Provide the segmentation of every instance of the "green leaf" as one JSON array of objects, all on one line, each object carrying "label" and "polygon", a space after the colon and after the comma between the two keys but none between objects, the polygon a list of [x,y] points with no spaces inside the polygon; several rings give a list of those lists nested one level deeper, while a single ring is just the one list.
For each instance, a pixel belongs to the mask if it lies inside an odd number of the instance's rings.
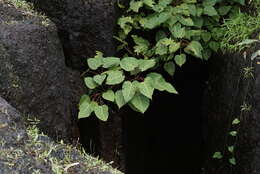
[{"label": "green leaf", "polygon": [[232,153],[234,152],[234,146],[228,146],[228,151]]},{"label": "green leaf", "polygon": [[130,102],[130,104],[134,106],[139,112],[144,113],[148,108],[150,104],[150,102],[148,98],[139,93],[136,93],[136,94]]},{"label": "green leaf", "polygon": [[87,95],[85,94],[81,96],[79,104],[80,105],[85,102],[90,102],[90,97]]},{"label": "green leaf", "polygon": [[189,11],[192,16],[196,16],[197,15],[196,6],[193,4],[189,4],[188,7],[189,7]]},{"label": "green leaf", "polygon": [[94,81],[99,85],[101,85],[105,79],[106,78],[106,74],[101,74],[103,75],[95,75],[93,78]]},{"label": "green leaf", "polygon": [[183,50],[187,53],[188,53],[192,54],[197,57],[202,58],[202,52],[203,48],[199,42],[197,41],[193,41],[191,42],[190,42],[188,46]]},{"label": "green leaf", "polygon": [[98,119],[100,119],[102,121],[107,121],[109,115],[108,110],[108,106],[106,105],[102,105],[100,106],[96,106],[94,110],[94,112]]},{"label": "green leaf", "polygon": [[212,53],[211,49],[205,49],[202,54],[203,54],[203,59],[206,60],[207,60],[211,57]]},{"label": "green leaf", "polygon": [[173,42],[169,45],[169,51],[170,53],[174,53],[179,49],[181,45],[179,41],[179,43]]},{"label": "green leaf", "polygon": [[122,92],[124,99],[124,100],[126,103],[130,101],[134,96],[136,91],[136,86],[132,83],[129,81],[125,81],[123,84],[122,88]]},{"label": "green leaf", "polygon": [[89,117],[93,111],[93,108],[92,108],[89,96],[85,95],[84,94],[81,98],[80,102],[79,107],[78,119]]},{"label": "green leaf", "polygon": [[135,12],[138,12],[141,7],[143,6],[143,2],[142,1],[138,1],[132,0],[130,3],[129,11],[130,10],[131,10]]},{"label": "green leaf", "polygon": [[182,16],[178,16],[178,21],[182,24],[186,26],[194,26],[193,20],[189,17],[185,18]]},{"label": "green leaf", "polygon": [[156,27],[161,25],[163,23],[168,20],[171,15],[171,13],[169,12],[163,12],[159,13],[155,13],[148,16],[144,18],[143,18],[139,21],[142,27],[146,29],[152,29]]},{"label": "green leaf", "polygon": [[172,12],[174,15],[175,16],[178,14],[186,16],[190,16],[190,14],[189,7],[187,3],[181,3],[181,4],[174,7],[172,11]]},{"label": "green leaf", "polygon": [[242,5],[245,5],[245,0],[233,0],[233,1],[238,3]]},{"label": "green leaf", "polygon": [[113,102],[114,102],[115,98],[115,96],[114,92],[110,89],[108,90],[102,94],[102,97],[106,100]]},{"label": "green leaf", "polygon": [[233,157],[229,159],[229,163],[233,165],[236,165],[236,161],[234,157]]},{"label": "green leaf", "polygon": [[170,30],[172,34],[175,38],[183,38],[185,35],[185,28],[180,26],[182,25],[180,23],[176,23],[171,29],[170,27]]},{"label": "green leaf", "polygon": [[194,27],[201,28],[203,25],[204,21],[202,17],[193,17]]},{"label": "green leaf", "polygon": [[153,84],[154,88],[160,90],[160,91],[164,91],[165,89],[165,83],[167,83],[161,74],[153,72],[151,73],[150,73],[146,76],[152,78],[153,82]]},{"label": "green leaf", "polygon": [[214,51],[217,52],[219,50],[220,44],[218,42],[212,41],[209,43],[209,47]]},{"label": "green leaf", "polygon": [[237,131],[233,131],[229,132],[230,135],[234,137],[237,136]]},{"label": "green leaf", "polygon": [[140,93],[149,98],[152,99],[152,95],[153,95],[154,88],[152,82],[153,84],[153,80],[149,77],[146,77],[144,81],[145,82],[142,82],[138,84],[138,88],[140,92]]},{"label": "green leaf", "polygon": [[184,54],[179,54],[181,55],[176,55],[174,59],[177,65],[179,65],[181,67],[186,61],[186,55]]},{"label": "green leaf", "polygon": [[149,69],[154,67],[156,65],[156,61],[153,59],[146,60],[142,59],[139,59],[139,69],[143,72]]},{"label": "green leaf", "polygon": [[81,118],[85,118],[89,117],[94,110],[95,108],[98,104],[96,102],[92,101],[90,102],[85,102],[81,105],[80,105],[78,118],[80,119]]},{"label": "green leaf", "polygon": [[216,4],[217,0],[204,0],[203,3],[203,5],[204,7],[213,6]]},{"label": "green leaf", "polygon": [[183,0],[183,2],[188,3],[197,3],[197,0]]},{"label": "green leaf", "polygon": [[222,159],[223,157],[221,153],[222,152],[215,152],[212,157],[212,158],[217,159]]},{"label": "green leaf", "polygon": [[211,33],[209,32],[203,32],[201,35],[204,42],[208,42],[211,38]]},{"label": "green leaf", "polygon": [[167,92],[175,94],[178,94],[177,90],[173,87],[170,83],[166,82],[164,88]]},{"label": "green leaf", "polygon": [[168,41],[168,38],[164,38],[160,40],[159,40],[156,45],[155,48],[155,53],[158,55],[164,55],[168,53],[168,44],[165,44],[166,41]]},{"label": "green leaf", "polygon": [[170,62],[166,62],[164,65],[164,69],[169,75],[173,76],[175,72],[175,65],[171,60]]},{"label": "green leaf", "polygon": [[209,16],[214,16],[218,15],[218,13],[214,7],[212,6],[207,6],[205,7],[204,8],[203,13]]},{"label": "green leaf", "polygon": [[249,45],[256,42],[260,42],[259,40],[253,39],[246,39],[244,40],[238,44],[239,46],[244,45]]},{"label": "green leaf", "polygon": [[162,39],[167,37],[166,33],[164,31],[160,30],[156,33],[155,39],[156,41],[157,42]]},{"label": "green leaf", "polygon": [[220,6],[217,10],[220,16],[221,15],[222,16],[227,15],[231,8],[231,6]]},{"label": "green leaf", "polygon": [[106,84],[109,85],[114,85],[119,84],[124,81],[125,77],[122,71],[116,70],[112,70],[107,72],[108,76],[106,80]]},{"label": "green leaf", "polygon": [[126,71],[133,71],[137,66],[138,68],[139,64],[138,59],[137,59],[133,57],[126,57],[122,59],[120,63],[121,68],[125,70]]},{"label": "green leaf", "polygon": [[107,57],[103,59],[103,68],[109,68],[117,66],[120,64],[120,59],[116,57]]},{"label": "green leaf", "polygon": [[134,51],[138,54],[144,54],[148,51],[150,43],[148,43],[150,42],[146,40],[141,37],[135,36],[137,35],[132,35],[132,37],[134,41],[136,44],[136,46],[134,46]]},{"label": "green leaf", "polygon": [[203,12],[203,8],[198,7],[197,10],[197,17],[201,17],[201,16]]},{"label": "green leaf", "polygon": [[123,90],[118,90],[115,94],[115,101],[119,109],[127,103],[125,101],[124,98],[122,91]]},{"label": "green leaf", "polygon": [[166,89],[166,91],[171,93],[178,94],[178,93],[175,89],[170,83],[166,82],[164,78],[163,78],[161,74],[153,72],[151,73],[150,73],[146,76],[152,78],[153,82],[153,86],[156,90],[157,89],[161,91],[165,91]]},{"label": "green leaf", "polygon": [[156,4],[153,8],[154,11],[158,12],[162,12],[168,5],[172,3],[173,0],[160,0],[157,5]]},{"label": "green leaf", "polygon": [[121,28],[122,30],[123,28],[123,30],[126,35],[132,30],[132,26],[129,24],[133,24],[134,22],[134,21],[130,16],[124,17],[124,16],[120,18],[119,17],[118,24]]},{"label": "green leaf", "polygon": [[96,54],[97,55],[93,58],[91,58],[87,59],[88,67],[89,65],[90,69],[95,70],[99,68],[101,65],[102,67],[103,54],[101,52],[97,51]]},{"label": "green leaf", "polygon": [[94,79],[90,77],[86,77],[84,80],[84,81],[86,85],[89,89],[93,89],[97,87],[99,85],[97,84],[96,84],[94,80],[92,80]]},{"label": "green leaf", "polygon": [[150,7],[154,7],[155,2],[153,1],[155,0],[143,0],[143,3]]},{"label": "green leaf", "polygon": [[[170,25],[169,26],[169,28],[174,26],[174,23],[175,25],[178,21],[178,19],[174,16],[170,16],[168,20],[167,19],[166,24]],[[165,37],[167,37],[166,35]]]}]

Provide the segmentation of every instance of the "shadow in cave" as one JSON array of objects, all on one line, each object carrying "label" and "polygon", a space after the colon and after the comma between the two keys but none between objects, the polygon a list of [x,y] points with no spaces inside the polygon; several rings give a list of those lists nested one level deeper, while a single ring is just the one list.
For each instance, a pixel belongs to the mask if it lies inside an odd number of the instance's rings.
[{"label": "shadow in cave", "polygon": [[154,93],[153,101],[149,109],[144,115],[134,112],[129,109],[125,112],[124,119],[124,139],[126,158],[126,174],[199,174],[202,166],[203,154],[203,125],[202,110],[201,106],[203,93],[206,83],[208,73],[206,64],[200,60],[195,58],[190,58],[182,67],[177,69],[175,74],[173,80],[167,79],[167,81],[171,81],[180,94],[178,95],[174,95],[163,92]]}]

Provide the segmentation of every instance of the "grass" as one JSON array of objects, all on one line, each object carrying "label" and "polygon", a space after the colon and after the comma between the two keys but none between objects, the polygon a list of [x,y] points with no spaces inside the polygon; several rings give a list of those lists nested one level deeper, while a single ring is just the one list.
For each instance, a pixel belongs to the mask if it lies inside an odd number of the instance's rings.
[{"label": "grass", "polygon": [[[48,137],[39,131],[37,127],[37,121],[31,119],[26,131],[28,136],[26,140],[21,140],[18,134],[15,141],[19,143],[15,146],[11,146],[1,138],[0,143],[0,163],[4,163],[5,167],[19,173],[21,169],[30,166],[30,168],[26,169],[26,173],[39,174],[46,174],[46,170],[48,170],[47,174],[48,173],[61,174],[84,174],[88,172],[98,174],[103,172],[107,172],[113,174],[122,174],[121,172],[111,167],[110,164],[103,162],[101,159],[95,158],[85,153],[83,149],[77,148],[71,145],[65,144],[61,141],[57,144]],[[10,128],[18,132],[20,131],[15,127]],[[19,165],[17,170],[17,164]]]},{"label": "grass", "polygon": [[[222,31],[224,32],[224,36],[222,41],[221,42],[221,48],[224,52],[229,51],[239,51],[243,49],[247,45],[237,45],[241,42],[246,39],[250,39],[256,33],[260,31],[260,4],[259,2],[255,2],[254,6],[256,10],[256,14],[249,14],[240,12],[229,19],[225,20],[223,25],[222,26]],[[259,32],[258,35],[257,39],[259,39]]]},{"label": "grass", "polygon": [[[94,169],[98,169],[100,171],[109,171],[113,174],[120,174],[122,173],[114,169],[108,164],[97,158],[92,157],[89,155],[85,153],[83,149],[77,149],[77,148],[70,145],[68,145],[64,144],[62,140],[61,142],[57,144],[52,142],[53,143],[45,144],[45,148],[39,149],[33,152],[37,154],[36,157],[41,161],[49,161],[51,164],[52,171],[56,174],[60,174],[67,173],[70,168],[76,167],[80,165],[85,170],[90,171]],[[28,144],[27,145],[29,149],[35,149],[34,147],[39,146],[37,147],[42,146],[42,142],[38,140],[39,136],[45,136],[44,134],[40,133],[36,125],[32,125],[27,128],[27,132],[30,140]],[[55,157],[51,154],[54,152],[60,152],[63,154],[62,157],[63,158]],[[75,154],[81,155],[82,159],[82,160],[78,161],[74,159],[73,160]]]}]

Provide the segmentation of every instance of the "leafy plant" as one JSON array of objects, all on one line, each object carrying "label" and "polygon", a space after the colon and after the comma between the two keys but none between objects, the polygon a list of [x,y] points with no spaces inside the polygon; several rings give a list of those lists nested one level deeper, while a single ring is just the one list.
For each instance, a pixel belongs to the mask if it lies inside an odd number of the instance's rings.
[{"label": "leafy plant", "polygon": [[255,39],[250,39],[254,33],[259,31],[260,27],[260,1],[257,2],[253,1],[257,4],[255,4],[256,8],[256,13],[255,15],[251,15],[246,13],[239,12],[235,14],[230,18],[226,20],[222,26],[223,39],[221,42],[220,46],[223,51],[234,51],[241,50],[248,46],[248,45],[252,43],[257,42]]},{"label": "leafy plant", "polygon": [[88,94],[82,96],[79,106],[79,118],[89,117],[93,113],[101,120],[106,121],[109,115],[109,111],[116,105],[119,109],[126,105],[138,112],[144,113],[148,108],[152,99],[155,90],[164,91],[175,94],[179,94],[171,83],[166,81],[164,76],[160,73],[164,71],[173,77],[177,66],[181,67],[192,56],[206,61],[212,53],[218,51],[220,47],[220,40],[223,35],[221,28],[221,24],[224,18],[236,12],[238,5],[245,5],[244,0],[205,0],[202,2],[198,0],[162,0],[158,1],[154,0],[131,0],[128,8],[125,14],[117,20],[120,28],[118,35],[114,37],[119,43],[118,50],[118,57],[104,57],[102,53],[98,51],[94,58],[87,58],[88,69],[84,81],[89,90]]}]

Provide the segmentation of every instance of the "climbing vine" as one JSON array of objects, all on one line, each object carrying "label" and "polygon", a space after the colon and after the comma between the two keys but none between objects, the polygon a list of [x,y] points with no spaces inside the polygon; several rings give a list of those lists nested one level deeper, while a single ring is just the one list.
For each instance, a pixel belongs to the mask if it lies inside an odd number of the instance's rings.
[{"label": "climbing vine", "polygon": [[[220,40],[224,34],[221,29],[221,25],[225,17],[238,13],[240,5],[245,5],[245,0],[151,0],[131,0],[129,6],[123,16],[118,19],[118,24],[120,28],[118,34],[114,37],[119,43],[117,57],[105,57],[102,53],[98,51],[95,57],[87,59],[88,69],[85,74],[86,76],[84,80],[87,87],[89,89],[88,94],[83,95],[79,104],[79,118],[89,117],[93,112],[100,120],[107,121],[109,113],[116,105],[119,109],[127,105],[135,111],[143,113],[147,110],[155,90],[164,91],[175,94],[178,94],[173,85],[165,80],[166,75],[173,77],[177,66],[181,67],[190,57],[195,57],[202,60],[208,60],[213,52],[217,52],[220,47]],[[168,74],[162,75],[163,70]]]}]

